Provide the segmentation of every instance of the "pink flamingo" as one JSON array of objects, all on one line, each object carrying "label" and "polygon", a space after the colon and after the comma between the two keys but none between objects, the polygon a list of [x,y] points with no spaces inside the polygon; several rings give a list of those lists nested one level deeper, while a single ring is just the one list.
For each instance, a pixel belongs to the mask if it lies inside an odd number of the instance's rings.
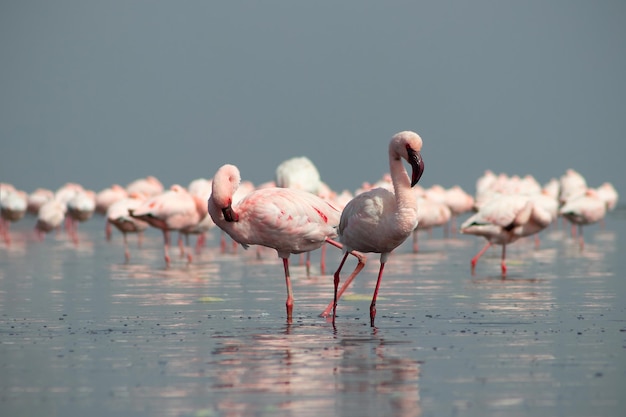
[{"label": "pink flamingo", "polygon": [[155,196],[163,193],[164,189],[163,185],[156,177],[152,176],[146,176],[148,177],[138,179],[133,181],[126,186],[126,190],[128,194],[135,193],[140,193],[145,195],[149,197]]},{"label": "pink flamingo", "polygon": [[10,245],[11,241],[9,232],[10,224],[23,218],[27,210],[27,203],[28,195],[23,191],[14,189],[10,191],[4,191],[8,188],[3,188],[3,189],[0,195],[0,230],[7,245]]},{"label": "pink flamingo", "polygon": [[[356,250],[362,252],[380,253],[380,267],[376,285],[370,307],[370,321],[373,328],[376,311],[376,301],[385,264],[391,251],[403,243],[416,227],[418,219],[418,203],[412,188],[419,181],[424,169],[424,164],[421,156],[422,140],[414,131],[404,131],[394,135],[389,144],[389,164],[394,193],[382,188],[376,188],[358,195],[347,204],[342,212],[338,230],[340,242],[344,245],[344,251]],[[334,284],[335,296],[332,304],[333,320],[335,319],[337,302],[341,295],[338,291],[341,270],[347,257],[346,251],[334,276]],[[407,160],[413,170],[410,180],[401,159]],[[347,278],[347,285],[354,277]]]},{"label": "pink flamingo", "polygon": [[[337,235],[336,226],[339,222],[340,212],[330,203],[306,191],[286,188],[266,188],[254,190],[236,203],[233,197],[241,181],[240,172],[236,166],[227,164],[219,168],[214,177],[211,196],[208,201],[208,211],[214,222],[234,240],[246,248],[250,245],[259,245],[275,249],[283,263],[287,292],[286,309],[288,322],[291,322],[294,301],[289,269],[289,254],[297,254],[314,250],[327,242],[341,249],[341,245],[333,240]],[[352,252],[359,262],[352,274],[354,276],[365,266],[365,256]]]},{"label": "pink flamingo", "polygon": [[40,208],[44,204],[54,198],[54,192],[48,189],[39,188],[34,191],[28,195],[28,204],[27,209],[28,213],[33,215],[37,215]]},{"label": "pink flamingo", "polygon": [[78,244],[78,224],[86,221],[90,219],[94,213],[96,204],[95,199],[95,193],[90,190],[83,190],[81,191],[77,191],[73,197],[67,202],[67,213],[70,220],[68,231],[75,244]]},{"label": "pink flamingo", "polygon": [[583,195],[567,201],[560,209],[559,213],[570,221],[573,227],[578,226],[579,243],[581,250],[584,248],[584,241],[582,233],[582,226],[598,222],[604,218],[606,213],[607,207],[605,200],[599,195],[595,189],[588,189]]},{"label": "pink flamingo", "polygon": [[38,211],[37,220],[35,227],[35,231],[40,241],[43,240],[44,234],[52,231],[53,230],[58,230],[63,222],[67,210],[67,206],[56,199],[52,199],[41,206]]},{"label": "pink flamingo", "polygon": [[418,204],[419,208],[418,213],[418,222],[416,227],[413,232],[413,252],[416,253],[419,251],[418,238],[418,230],[426,230],[430,232],[435,227],[445,226],[449,221],[451,217],[451,210],[447,204],[427,198],[418,198]]},{"label": "pink flamingo", "polygon": [[[167,268],[170,266],[170,258],[169,254],[170,240],[170,230],[176,230],[184,234],[189,229],[195,227],[202,219],[206,214],[206,203],[197,197],[192,195],[183,187],[175,184],[168,191],[148,199],[135,209],[129,210],[129,214],[133,217],[144,221],[154,227],[162,230],[164,238],[164,257]],[[188,250],[187,255],[188,263],[192,262],[192,255]]]},{"label": "pink flamingo", "polygon": [[[118,184],[114,184],[109,187],[102,190],[96,194],[95,199],[96,204],[95,211],[99,214],[106,215],[109,207],[116,202],[126,198],[128,195],[127,190]],[[110,240],[112,231],[111,228],[111,222],[107,221],[105,223],[105,237],[107,241]]]},{"label": "pink flamingo", "polygon": [[[200,253],[202,248],[205,244],[206,240],[206,233],[211,229],[215,227],[215,224],[207,212],[203,219],[194,228],[189,231],[189,234],[194,234],[198,235],[196,242],[196,253]],[[210,196],[212,188],[212,179],[198,178],[191,181],[188,187],[189,193],[196,196],[205,202],[207,201]]]},{"label": "pink flamingo", "polygon": [[502,195],[493,198],[482,205],[479,211],[464,222],[461,227],[461,233],[482,236],[489,241],[471,260],[472,274],[474,272],[477,261],[494,243],[502,245],[501,265],[502,277],[506,276],[507,271],[506,262],[506,245],[512,243],[522,237],[529,236],[542,230],[552,222],[553,217],[548,210],[527,196],[511,194],[513,195]]},{"label": "pink flamingo", "polygon": [[128,262],[130,259],[130,253],[128,248],[127,237],[128,233],[138,233],[138,246],[141,246],[143,231],[149,226],[147,222],[131,217],[129,212],[138,208],[147,199],[143,194],[133,193],[127,197],[120,199],[109,206],[106,213],[107,223],[111,224],[117,228],[123,235],[125,260]]},{"label": "pink flamingo", "polygon": [[457,217],[462,214],[471,211],[474,205],[474,198],[459,186],[457,185],[445,190],[445,194],[444,201],[451,211],[450,228],[452,234],[457,233]]}]

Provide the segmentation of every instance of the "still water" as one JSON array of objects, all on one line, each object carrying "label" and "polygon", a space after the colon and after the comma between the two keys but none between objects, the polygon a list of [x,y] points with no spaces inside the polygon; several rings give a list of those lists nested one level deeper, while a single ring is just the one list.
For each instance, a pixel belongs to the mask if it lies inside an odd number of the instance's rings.
[{"label": "still water", "polygon": [[75,246],[64,233],[48,235],[43,243],[32,236],[33,218],[26,218],[12,226],[12,246],[0,242],[0,415],[5,416],[407,416],[624,416],[626,402],[626,211],[611,212],[604,225],[589,226],[585,231],[586,244],[583,251],[560,223],[543,232],[538,250],[532,239],[516,242],[507,249],[509,275],[504,281],[499,275],[499,247],[488,251],[471,275],[469,261],[485,242],[476,236],[444,236],[440,230],[420,235],[420,252],[414,255],[409,240],[393,253],[386,268],[377,308],[376,329],[369,326],[369,304],[379,264],[376,256],[370,253],[367,266],[339,304],[336,326],[318,316],[332,297],[332,274],[341,254],[329,247],[327,274],[319,273],[319,251],[312,255],[312,272],[308,278],[298,256],[291,256],[295,302],[293,323],[287,325],[284,304],[286,296],[282,265],[273,251],[238,250],[220,253],[218,229],[212,231],[204,248],[191,265],[174,255],[171,268],[164,269],[161,235],[153,229],[146,234],[142,248],[137,248],[135,236],[130,236],[131,261],[125,264],[121,234],[105,242],[102,217],[80,225],[80,242]]}]

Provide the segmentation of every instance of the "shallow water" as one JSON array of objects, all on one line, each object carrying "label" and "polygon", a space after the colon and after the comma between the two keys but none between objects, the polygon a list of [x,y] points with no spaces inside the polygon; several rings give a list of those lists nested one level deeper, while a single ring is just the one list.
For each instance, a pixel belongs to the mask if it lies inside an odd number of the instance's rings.
[{"label": "shallow water", "polygon": [[499,275],[499,248],[488,251],[471,275],[469,261],[485,242],[470,235],[444,239],[440,230],[420,235],[420,253],[413,254],[408,241],[390,257],[377,306],[376,328],[370,327],[368,309],[379,263],[375,254],[339,305],[336,326],[318,316],[332,297],[332,273],[339,262],[340,252],[328,248],[328,272],[319,274],[319,251],[312,255],[312,275],[308,278],[298,256],[291,257],[295,300],[293,324],[287,324],[284,304],[286,296],[281,263],[272,251],[242,250],[221,254],[218,230],[212,231],[207,245],[190,266],[173,251],[171,268],[164,268],[160,233],[151,230],[139,250],[134,236],[130,236],[131,261],[125,264],[121,236],[115,233],[112,242],[105,242],[102,217],[80,225],[80,242],[76,247],[62,232],[38,243],[30,233],[35,219],[26,218],[12,226],[12,246],[0,245],[0,415],[93,416],[412,416],[622,416],[626,407],[626,272],[626,211],[611,212],[604,227],[596,224],[585,229],[586,247],[581,251],[567,229],[556,225],[541,234],[541,247],[535,250],[533,239],[517,242],[507,249],[509,275],[503,280]]}]

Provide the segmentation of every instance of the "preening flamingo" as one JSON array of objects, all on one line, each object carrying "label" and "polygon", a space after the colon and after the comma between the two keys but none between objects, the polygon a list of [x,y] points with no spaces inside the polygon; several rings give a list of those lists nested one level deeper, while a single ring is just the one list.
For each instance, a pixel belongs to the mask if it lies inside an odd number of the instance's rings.
[{"label": "preening flamingo", "polygon": [[[389,143],[388,155],[393,193],[384,188],[376,188],[358,195],[347,204],[342,212],[338,230],[339,240],[344,246],[345,253],[337,270],[334,275],[334,285],[335,295],[332,305],[334,321],[337,303],[342,291],[337,292],[340,280],[340,273],[349,251],[380,253],[380,267],[376,285],[370,307],[370,322],[373,327],[376,311],[376,302],[385,264],[391,251],[403,243],[417,226],[418,206],[412,187],[419,181],[424,169],[424,164],[421,156],[422,140],[419,135],[411,131],[404,131],[394,135]],[[410,179],[401,160],[405,160],[411,165],[412,173]],[[348,285],[355,276],[350,276],[346,281]]]},{"label": "preening flamingo", "polygon": [[129,213],[139,207],[147,199],[143,194],[133,193],[126,197],[120,199],[109,206],[106,213],[106,222],[116,227],[123,235],[125,260],[130,261],[130,253],[128,248],[127,233],[134,233],[138,234],[138,244],[140,247],[143,235],[143,231],[150,226],[145,221],[132,217]]},{"label": "preening flamingo", "polygon": [[559,213],[570,221],[573,227],[578,226],[578,237],[581,250],[584,248],[584,240],[582,232],[583,225],[595,223],[603,219],[606,213],[607,207],[606,201],[599,195],[595,189],[587,189],[583,195],[568,200],[560,209]]},{"label": "preening flamingo", "polygon": [[[133,217],[144,221],[152,226],[162,230],[164,238],[164,257],[167,267],[171,266],[169,253],[170,241],[170,231],[174,230],[184,233],[189,229],[194,228],[202,219],[206,214],[206,203],[195,196],[191,195],[185,188],[179,185],[175,184],[167,191],[163,193],[152,197],[143,202],[140,206],[133,210],[129,210],[129,214]],[[187,252],[188,263],[192,262],[192,254]]]},{"label": "preening flamingo", "polygon": [[461,227],[461,233],[482,236],[489,241],[471,260],[472,273],[474,272],[477,261],[492,244],[502,244],[501,265],[502,276],[505,277],[507,272],[506,261],[506,245],[512,243],[522,237],[529,236],[542,230],[553,221],[553,217],[543,205],[536,202],[528,196],[512,194],[493,197],[482,205],[478,212],[466,220]]},{"label": "preening flamingo", "polygon": [[[291,321],[294,301],[289,269],[289,255],[315,250],[326,242],[341,248],[341,245],[333,240],[337,235],[336,227],[339,222],[340,212],[330,203],[306,191],[286,188],[269,188],[257,189],[236,202],[233,197],[241,181],[240,171],[236,166],[227,164],[220,167],[213,178],[212,192],[208,202],[208,211],[214,222],[234,240],[246,248],[250,245],[260,245],[275,249],[283,262],[287,293],[286,307],[287,321]],[[360,260],[352,275],[355,275],[364,267],[365,257],[357,253],[352,253]]]},{"label": "preening flamingo", "polygon": [[36,233],[40,240],[43,240],[44,234],[54,230],[58,230],[63,222],[67,209],[66,205],[55,199],[52,199],[42,205],[38,211],[37,224],[36,222],[35,229]]}]

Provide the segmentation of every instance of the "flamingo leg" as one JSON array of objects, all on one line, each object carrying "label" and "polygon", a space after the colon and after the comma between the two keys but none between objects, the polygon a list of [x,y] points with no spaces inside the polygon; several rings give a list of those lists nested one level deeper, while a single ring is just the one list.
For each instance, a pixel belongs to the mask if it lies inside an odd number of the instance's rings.
[{"label": "flamingo leg", "polygon": [[342,258],[342,259],[338,268],[334,275],[334,290],[333,313],[333,323],[335,322],[336,314],[336,310],[338,298],[338,285],[340,281],[340,272],[347,258],[348,254],[348,252],[346,252]]},{"label": "flamingo leg", "polygon": [[170,266],[169,245],[170,247],[170,235],[169,230],[165,229],[163,230],[164,242],[164,259],[166,264],[166,268]]},{"label": "flamingo leg", "polygon": [[287,319],[288,323],[291,323],[292,319],[293,304],[294,304],[292,287],[290,278],[289,267],[289,263],[288,258],[283,258],[283,262],[287,292],[286,309],[287,315]]},{"label": "flamingo leg", "polygon": [[502,278],[504,278],[506,277],[507,269],[505,261],[506,255],[506,244],[503,244],[502,247],[501,264]]},{"label": "flamingo leg", "polygon": [[221,253],[226,253],[226,248],[227,244],[226,241],[225,232],[222,232],[221,234],[220,245]]},{"label": "flamingo leg", "polygon": [[325,244],[323,244],[321,248],[320,265],[320,274],[323,275],[325,274],[326,266],[326,254],[327,248]]},{"label": "flamingo leg", "polygon": [[[360,272],[364,268],[366,261],[366,257],[361,253],[357,251],[350,251],[348,253],[356,257],[358,261],[358,264],[339,290],[337,294],[337,300],[339,300],[345,291]],[[327,317],[330,313],[334,306],[335,303],[333,299],[328,305],[324,311],[319,315],[322,317]],[[342,249],[343,247],[340,243],[335,241],[331,239],[326,239],[326,242],[338,248]]]},{"label": "flamingo leg", "polygon": [[474,273],[476,264],[479,258],[491,247],[492,243],[488,242],[471,260],[471,268],[472,274]]},{"label": "flamingo leg", "polygon": [[305,258],[306,276],[309,277],[310,277],[310,268],[311,262],[310,260],[311,252],[309,251],[310,252],[306,252]]},{"label": "flamingo leg", "polygon": [[127,263],[130,259],[130,256],[127,239],[127,233],[124,232],[123,235],[124,246],[125,260]]},{"label": "flamingo leg", "polygon": [[583,228],[581,223],[579,226],[578,224],[578,235],[580,248],[581,252],[584,248]]},{"label": "flamingo leg", "polygon": [[140,248],[142,247],[143,239],[143,231],[139,231],[138,234],[138,239],[137,244],[138,242],[138,248]]},{"label": "flamingo leg", "polygon": [[412,242],[413,244],[412,249],[413,247],[413,253],[418,253],[419,248],[418,241],[418,230],[416,229],[414,229],[412,233],[412,238],[413,238]]},{"label": "flamingo leg", "polygon": [[107,241],[110,241],[112,236],[112,228],[111,223],[107,220],[105,224],[105,237]]},{"label": "flamingo leg", "polygon": [[385,264],[384,262],[381,262],[379,272],[375,289],[370,307],[370,317],[371,327],[374,327],[374,322],[376,314],[376,302],[379,289],[382,277]]}]

